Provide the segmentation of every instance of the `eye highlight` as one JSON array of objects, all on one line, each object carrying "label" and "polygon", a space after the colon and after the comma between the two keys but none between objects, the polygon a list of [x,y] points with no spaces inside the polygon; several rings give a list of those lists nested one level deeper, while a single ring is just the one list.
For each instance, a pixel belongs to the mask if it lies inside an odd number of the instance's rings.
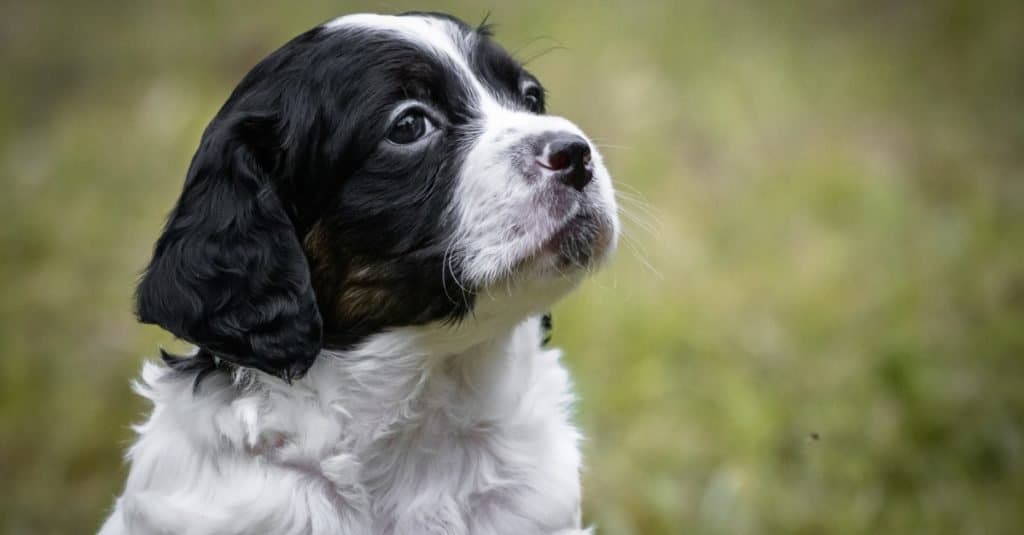
[{"label": "eye highlight", "polygon": [[522,91],[524,100],[529,111],[536,114],[543,113],[543,91],[537,84],[529,83],[523,87]]},{"label": "eye highlight", "polygon": [[400,114],[394,121],[390,127],[386,137],[388,142],[398,145],[406,145],[414,143],[425,137],[436,130],[436,126],[429,116],[420,108],[411,107]]}]

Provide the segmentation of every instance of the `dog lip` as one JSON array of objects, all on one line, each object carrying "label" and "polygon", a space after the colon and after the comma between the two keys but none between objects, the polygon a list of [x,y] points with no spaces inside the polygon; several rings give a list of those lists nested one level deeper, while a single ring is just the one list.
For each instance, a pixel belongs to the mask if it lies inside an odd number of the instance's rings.
[{"label": "dog lip", "polygon": [[570,217],[563,223],[556,228],[548,237],[543,240],[543,246],[548,247],[552,246],[563,240],[585,221],[593,218],[583,211],[580,211]]},{"label": "dog lip", "polygon": [[[588,224],[598,224],[601,218],[595,214],[584,210],[580,210],[568,218],[553,231],[539,242],[538,252],[545,252],[555,254],[561,254],[561,245],[565,240],[570,239],[576,234],[581,232],[581,227]],[[591,243],[586,246],[597,252],[598,239]],[[604,233],[603,229],[599,234],[600,235]]]}]

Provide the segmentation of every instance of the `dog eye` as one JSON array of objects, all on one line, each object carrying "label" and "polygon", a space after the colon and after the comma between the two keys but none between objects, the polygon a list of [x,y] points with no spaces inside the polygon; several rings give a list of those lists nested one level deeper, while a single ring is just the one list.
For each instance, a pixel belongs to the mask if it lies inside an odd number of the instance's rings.
[{"label": "dog eye", "polygon": [[535,85],[529,85],[523,91],[526,104],[529,111],[533,113],[543,113],[543,105],[542,100],[543,94],[540,88]]},{"label": "dog eye", "polygon": [[403,145],[411,144],[419,140],[435,130],[435,126],[422,110],[416,109],[410,109],[397,118],[392,125],[387,135],[387,140],[394,144]]}]

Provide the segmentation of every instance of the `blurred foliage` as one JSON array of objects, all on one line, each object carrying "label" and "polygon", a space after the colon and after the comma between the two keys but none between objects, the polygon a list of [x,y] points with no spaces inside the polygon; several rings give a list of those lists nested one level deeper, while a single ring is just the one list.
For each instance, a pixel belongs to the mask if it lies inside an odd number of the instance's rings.
[{"label": "blurred foliage", "polygon": [[566,347],[581,395],[579,419],[588,432],[585,516],[607,534],[746,533],[1020,533],[1024,528],[1024,10],[1024,3],[935,0],[843,2],[671,1],[474,3],[470,2],[70,2],[5,2],[0,19],[0,282],[0,479],[0,532],[18,534],[93,532],[123,483],[122,450],[145,407],[129,390],[129,378],[169,335],[133,322],[131,288],[176,194],[202,128],[247,68],[293,35],[335,15],[355,11],[447,10],[474,22],[490,10],[501,42],[529,64],[549,88],[551,110],[575,119],[600,142],[618,184],[627,233],[615,263],[555,310],[555,342]]}]

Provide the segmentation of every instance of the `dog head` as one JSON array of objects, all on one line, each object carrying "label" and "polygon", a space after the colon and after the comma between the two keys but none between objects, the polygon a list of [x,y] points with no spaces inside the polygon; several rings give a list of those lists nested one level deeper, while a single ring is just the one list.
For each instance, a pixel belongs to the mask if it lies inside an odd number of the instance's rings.
[{"label": "dog head", "polygon": [[290,379],[305,372],[323,347],[348,347],[377,332],[407,326],[437,325],[472,329],[470,318],[518,320],[547,308],[613,251],[619,229],[611,180],[593,143],[570,121],[547,114],[542,84],[493,41],[487,28],[475,28],[446,15],[414,13],[396,16],[356,15],[343,17],[303,33],[256,65],[243,79],[203,134],[183,189],[136,292],[139,320],[156,324],[221,359]]}]

